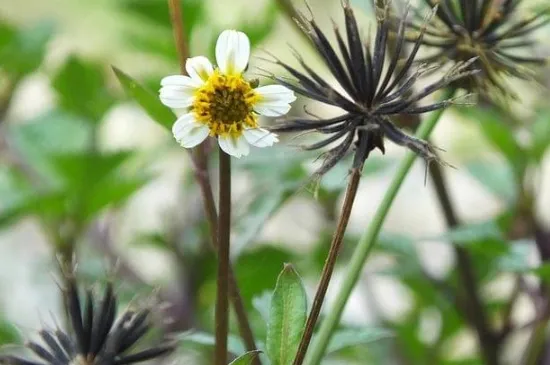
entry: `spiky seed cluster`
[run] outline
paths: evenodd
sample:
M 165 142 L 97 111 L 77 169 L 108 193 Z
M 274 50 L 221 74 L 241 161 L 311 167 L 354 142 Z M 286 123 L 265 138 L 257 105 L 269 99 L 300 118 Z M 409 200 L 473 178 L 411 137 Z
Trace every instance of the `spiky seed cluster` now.
M 117 300 L 112 284 L 108 284 L 100 301 L 96 299 L 91 291 L 86 292 L 85 305 L 82 305 L 75 279 L 72 275 L 68 280 L 68 285 L 64 291 L 65 307 L 71 326 L 71 331 L 64 331 L 60 329 L 39 331 L 43 344 L 29 342 L 27 346 L 36 356 L 40 360 L 28 360 L 20 357 L 8 355 L 0 356 L 0 364 L 11 365 L 114 365 L 133 364 L 157 358 L 168 353 L 173 350 L 173 344 L 165 342 L 157 346 L 133 353 L 129 351 L 151 328 L 149 309 L 136 310 L 126 310 L 116 322 Z
M 550 22 L 550 7 L 531 16 L 521 17 L 519 7 L 523 0 L 422 0 L 430 7 L 438 6 L 433 22 L 424 30 L 419 16 L 407 25 L 413 29 L 407 36 L 407 40 L 417 42 L 418 32 L 425 32 L 420 42 L 436 52 L 422 59 L 422 61 L 444 63 L 448 61 L 460 62 L 476 56 L 478 60 L 472 65 L 482 71 L 474 77 L 465 79 L 461 85 L 471 90 L 475 88 L 488 91 L 492 88 L 506 95 L 515 96 L 503 82 L 502 76 L 507 74 L 524 79 L 530 78 L 529 67 L 544 64 L 547 58 L 533 56 L 534 42 L 528 38 L 532 32 Z
M 377 10 L 377 26 L 374 42 L 361 37 L 359 27 L 348 0 L 342 2 L 344 13 L 346 30 L 344 35 L 334 26 L 337 48 L 333 47 L 313 18 L 299 20 L 299 24 L 338 83 L 345 90 L 345 94 L 339 92 L 317 73 L 295 52 L 302 72 L 279 60 L 275 61 L 290 73 L 295 80 L 273 76 L 279 83 L 308 98 L 343 109 L 344 113 L 340 116 L 326 119 L 300 118 L 288 119 L 270 129 L 278 132 L 317 131 L 329 137 L 305 148 L 309 150 L 323 148 L 336 141 L 341 142 L 326 153 L 324 163 L 317 174 L 322 175 L 342 159 L 355 143 L 354 168 L 360 167 L 373 149 L 377 148 L 384 152 L 384 136 L 397 144 L 408 148 L 427 160 L 438 159 L 432 147 L 426 142 L 405 134 L 392 123 L 391 118 L 401 114 L 419 114 L 443 108 L 457 100 L 451 99 L 420 106 L 416 103 L 453 82 L 474 73 L 469 67 L 472 61 L 461 62 L 450 69 L 446 75 L 421 89 L 415 90 L 418 78 L 433 68 L 425 65 L 412 66 L 426 30 L 425 26 L 421 27 L 413 49 L 405 56 L 405 38 L 406 20 L 410 9 L 409 5 L 399 23 L 395 45 L 390 57 L 386 49 L 389 45 L 390 28 L 389 3 Z

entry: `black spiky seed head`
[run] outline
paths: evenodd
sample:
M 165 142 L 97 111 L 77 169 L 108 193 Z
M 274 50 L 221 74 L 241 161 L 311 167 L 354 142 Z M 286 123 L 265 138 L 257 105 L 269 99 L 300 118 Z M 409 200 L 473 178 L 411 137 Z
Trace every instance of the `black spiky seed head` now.
M 509 75 L 523 79 L 532 79 L 532 67 L 547 63 L 547 58 L 535 56 L 535 43 L 530 37 L 534 31 L 550 22 L 550 6 L 531 15 L 523 15 L 521 9 L 522 0 L 422 0 L 429 7 L 438 6 L 434 19 L 424 31 L 418 14 L 415 21 L 408 22 L 411 31 L 407 32 L 407 41 L 416 42 L 417 35 L 421 30 L 425 34 L 421 41 L 428 51 L 434 51 L 420 60 L 424 62 L 436 62 L 443 64 L 449 62 L 460 62 L 476 56 L 477 60 L 472 66 L 482 71 L 473 77 L 462 79 L 460 85 L 470 90 L 480 90 L 487 94 L 493 90 L 504 96 L 516 97 L 505 83 L 503 77 Z
M 154 347 L 132 352 L 132 347 L 152 328 L 150 309 L 126 310 L 116 320 L 117 308 L 117 298 L 111 282 L 107 285 L 102 297 L 98 298 L 91 290 L 87 291 L 85 296 L 80 295 L 74 275 L 68 274 L 66 280 L 66 286 L 63 290 L 65 308 L 70 325 L 70 330 L 66 331 L 61 329 L 46 329 L 39 332 L 41 343 L 31 341 L 25 346 L 35 354 L 35 359 L 30 360 L 22 357 L 9 355 L 0 355 L 0 364 L 11 365 L 112 365 L 135 364 L 160 357 L 169 353 L 174 349 L 174 344 L 170 341 L 163 341 Z
M 392 21 L 389 0 L 376 9 L 376 33 L 373 39 L 363 38 L 349 1 L 345 0 L 342 4 L 345 20 L 345 34 L 335 24 L 334 31 L 336 46 L 332 45 L 312 17 L 299 19 L 298 23 L 315 48 L 329 70 L 345 93 L 340 92 L 313 70 L 301 56 L 295 53 L 302 70 L 298 70 L 277 59 L 276 63 L 281 66 L 291 75 L 291 79 L 272 76 L 277 82 L 310 99 L 341 108 L 344 112 L 339 116 L 325 119 L 319 118 L 293 118 L 284 120 L 270 129 L 279 132 L 317 131 L 328 136 L 319 142 L 304 148 L 311 150 L 323 148 L 334 142 L 340 142 L 326 153 L 323 165 L 317 172 L 319 176 L 328 171 L 349 152 L 351 147 L 355 147 L 353 167 L 360 168 L 372 150 L 377 148 L 384 152 L 384 137 L 399 145 L 404 146 L 429 161 L 438 159 L 431 145 L 424 141 L 408 135 L 395 126 L 392 121 L 394 117 L 407 114 L 419 114 L 444 108 L 458 99 L 449 99 L 422 105 L 417 104 L 437 91 L 462 78 L 470 76 L 476 72 L 470 68 L 471 60 L 458 63 L 442 77 L 420 88 L 417 81 L 424 74 L 433 69 L 429 64 L 416 65 L 414 61 L 426 29 L 422 26 L 410 54 L 406 54 L 405 29 L 410 7 L 406 7 L 404 14 L 400 19 L 394 42 L 389 42 Z M 390 43 L 395 46 L 387 52 Z

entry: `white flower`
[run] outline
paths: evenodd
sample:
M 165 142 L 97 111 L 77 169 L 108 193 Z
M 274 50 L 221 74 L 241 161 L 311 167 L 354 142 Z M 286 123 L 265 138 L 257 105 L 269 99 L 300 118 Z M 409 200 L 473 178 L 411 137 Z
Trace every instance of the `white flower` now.
M 176 120 L 172 129 L 175 139 L 185 148 L 195 147 L 209 136 L 217 137 L 220 148 L 227 153 L 238 158 L 249 154 L 249 144 L 258 147 L 268 147 L 279 141 L 276 135 L 258 126 L 257 119 L 258 115 L 273 117 L 286 114 L 290 109 L 290 105 L 296 98 L 291 90 L 283 86 L 277 85 L 264 86 L 255 88 L 243 77 L 243 73 L 248 64 L 250 53 L 250 41 L 244 33 L 232 30 L 225 30 L 218 38 L 215 53 L 218 67 L 214 67 L 206 57 L 201 56 L 189 58 L 186 63 L 186 69 L 189 76 L 176 75 L 166 77 L 161 81 L 160 98 L 163 104 L 174 109 L 186 108 L 188 112 Z

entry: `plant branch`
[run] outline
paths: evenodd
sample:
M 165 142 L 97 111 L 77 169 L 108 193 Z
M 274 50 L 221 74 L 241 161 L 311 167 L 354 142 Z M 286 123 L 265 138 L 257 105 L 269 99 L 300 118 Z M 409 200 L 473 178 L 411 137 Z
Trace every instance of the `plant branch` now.
M 464 297 L 466 314 L 468 316 L 476 331 L 481 351 L 485 360 L 488 365 L 495 365 L 499 364 L 499 340 L 498 336 L 491 328 L 487 320 L 484 307 L 478 292 L 476 277 L 471 258 L 466 249 L 457 244 L 453 244 L 457 261 L 457 267 L 458 271 L 465 295 Z M 446 183 L 440 167 L 434 164 L 429 169 L 430 176 L 434 183 L 435 191 L 446 221 L 448 228 L 458 227 L 459 223 L 451 201 Z
M 208 164 L 207 143 L 202 143 L 196 148 L 191 156 L 193 167 L 194 176 L 200 188 L 205 212 L 208 221 L 212 248 L 216 253 L 218 250 L 218 216 L 209 173 L 208 168 Z M 253 351 L 257 350 L 253 334 L 234 273 L 230 265 L 228 278 L 229 280 L 229 294 L 236 316 L 240 333 L 247 351 Z M 186 60 L 189 55 L 188 44 L 184 36 L 183 25 L 179 0 L 169 0 L 169 5 L 172 25 L 179 61 L 181 74 L 186 74 L 185 64 Z M 261 365 L 259 358 L 257 357 L 253 359 L 253 365 Z
M 353 254 L 343 281 L 339 291 L 336 296 L 336 300 L 322 324 L 319 331 L 318 337 L 313 346 L 311 355 L 306 362 L 308 365 L 320 364 L 325 352 L 333 332 L 336 328 L 352 290 L 359 279 L 364 265 L 371 252 L 389 210 L 404 180 L 411 168 L 416 156 L 413 152 L 409 151 L 401 162 L 396 173 L 387 190 L 368 228 L 360 239 Z M 427 139 L 443 113 L 443 110 L 438 110 L 433 112 L 427 120 L 422 123 L 416 134 L 416 138 Z M 452 97 L 453 91 L 448 90 L 442 99 L 446 99 Z
M 183 28 L 182 12 L 180 4 L 180 0 L 168 0 L 171 21 L 173 33 L 174 38 L 178 55 L 179 62 L 180 68 L 181 73 L 185 75 L 186 71 L 185 67 L 186 61 L 189 56 L 189 51 L 187 41 L 185 37 L 184 26 Z
M 219 203 L 218 238 L 218 262 L 217 285 L 216 306 L 215 317 L 216 327 L 215 336 L 216 340 L 215 347 L 215 365 L 227 365 L 227 359 L 228 316 L 228 286 L 229 266 L 230 244 L 231 197 L 231 163 L 230 156 L 219 147 Z
M 331 243 L 329 252 L 325 262 L 320 281 L 313 303 L 297 353 L 293 363 L 295 365 L 302 365 L 311 340 L 315 326 L 318 320 L 320 313 L 327 291 L 343 240 L 357 192 L 358 185 L 360 180 L 362 167 L 352 169 L 350 176 L 342 209 L 334 235 Z

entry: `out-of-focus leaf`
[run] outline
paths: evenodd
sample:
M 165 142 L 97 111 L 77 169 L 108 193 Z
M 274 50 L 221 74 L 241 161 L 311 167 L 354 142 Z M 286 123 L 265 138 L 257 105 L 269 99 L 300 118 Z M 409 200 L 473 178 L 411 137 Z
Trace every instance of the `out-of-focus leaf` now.
M 321 186 L 320 187 L 329 191 L 340 190 L 345 187 L 348 179 L 351 163 L 350 158 L 348 158 L 335 166 L 323 176 L 320 182 Z M 381 158 L 377 156 L 372 156 L 366 161 L 361 175 L 366 176 L 380 172 L 390 166 L 391 158 L 386 158 L 388 157 Z
M 531 247 L 532 247 L 532 241 L 528 240 L 520 240 L 518 241 L 514 241 L 509 244 L 508 252 L 498 258 L 497 263 L 497 270 L 500 272 L 527 272 L 533 269 L 528 260 Z
M 465 224 L 452 229 L 440 236 L 429 238 L 429 240 L 443 240 L 459 244 L 465 244 L 476 241 L 487 239 L 502 239 L 503 235 L 501 230 L 497 224 L 493 221 L 488 221 L 486 222 L 471 224 Z
M 477 121 L 480 128 L 484 135 L 491 143 L 506 159 L 512 166 L 516 176 L 522 176 L 528 161 L 526 153 L 516 140 L 512 128 L 501 121 L 498 111 L 492 109 L 472 108 L 463 108 L 459 111 L 473 121 Z
M 262 294 L 253 298 L 252 303 L 253 307 L 258 311 L 265 323 L 269 323 L 269 315 L 271 306 L 272 292 L 267 291 Z
M 188 343 L 192 343 L 197 345 L 210 346 L 215 346 L 215 338 L 212 334 L 204 332 L 196 331 L 190 331 L 179 334 L 177 337 L 182 344 Z M 234 354 L 241 354 L 247 352 L 240 338 L 229 334 L 228 339 L 228 349 Z
M 252 23 L 253 22 L 245 22 L 240 28 L 241 31 L 245 33 L 249 37 L 250 41 L 251 47 L 254 47 L 258 45 L 273 31 L 277 17 L 279 14 L 279 9 L 276 1 L 270 1 L 267 6 L 263 14 L 258 16 L 258 19 L 262 19 L 260 21 Z
M 268 290 L 272 290 L 274 286 L 282 264 L 292 260 L 292 256 L 290 252 L 277 247 L 262 245 L 256 249 L 245 252 L 238 257 L 234 264 L 236 275 L 241 291 L 244 300 L 247 305 L 251 305 L 253 298 Z
M 2 38 L 0 41 L 0 57 L 1 61 L 0 65 L 7 73 L 13 75 L 16 79 L 33 71 L 38 68 L 41 64 L 45 54 L 47 45 L 51 38 L 54 32 L 54 24 L 48 20 L 37 24 L 31 27 L 22 29 L 14 32 L 9 26 L 4 25 L 0 35 Z
M 103 179 L 114 171 L 131 156 L 129 152 L 101 153 L 82 151 L 84 152 L 53 154 L 49 159 L 58 176 L 62 177 L 67 187 L 73 190 L 82 190 L 94 184 Z
M 65 202 L 66 196 L 63 192 L 53 191 L 44 193 L 38 192 L 29 195 L 7 208 L 0 212 L 0 227 L 2 227 L 26 216 L 31 215 L 36 215 L 49 218 L 49 219 L 62 217 L 66 209 Z
M 506 164 L 493 161 L 472 161 L 467 164 L 466 168 L 469 173 L 493 194 L 507 202 L 514 202 L 517 194 L 516 183 L 512 169 Z
M 147 90 L 125 73 L 113 66 L 113 70 L 124 89 L 132 99 L 140 105 L 152 119 L 168 130 L 171 130 L 173 124 L 177 119 L 175 114 L 168 108 L 162 104 L 158 96 Z
M 266 344 L 268 355 L 273 365 L 291 365 L 294 358 L 303 332 L 307 314 L 307 296 L 300 277 L 291 265 L 286 264 L 278 279 L 276 284 L 271 303 L 270 319 Z
M 0 345 L 15 344 L 21 341 L 20 337 L 15 327 L 11 323 L 7 322 L 4 318 L 0 318 Z
M 92 217 L 108 206 L 121 204 L 141 188 L 149 181 L 149 177 L 145 176 L 133 176 L 135 177 L 118 178 L 114 177 L 103 181 L 97 184 L 94 184 L 87 195 L 87 199 L 84 205 L 82 213 L 83 215 L 83 219 L 88 219 Z
M 229 364 L 232 365 L 248 365 L 252 364 L 254 359 L 262 352 L 260 351 L 250 351 L 240 356 Z
M 105 74 L 102 66 L 81 60 L 75 56 L 70 56 L 53 80 L 53 85 L 58 94 L 60 105 L 67 110 L 83 116 L 92 123 L 98 123 L 106 112 L 113 104 L 115 100 L 111 96 L 105 82 Z
M 538 111 L 537 115 L 531 127 L 531 143 L 530 152 L 533 157 L 537 162 L 542 160 L 546 151 L 550 145 L 550 109 L 545 108 Z
M 380 328 L 366 328 L 362 329 L 356 328 L 358 329 L 346 329 L 335 332 L 328 345 L 326 352 L 327 354 L 339 351 L 349 347 L 364 345 L 383 339 L 393 337 L 393 334 L 391 330 Z
M 235 227 L 236 237 L 232 245 L 232 256 L 237 257 L 243 249 L 255 239 L 268 220 L 287 200 L 291 196 L 290 189 L 283 187 L 261 194 L 253 200 L 251 204 L 247 208 L 246 215 L 239 220 L 237 227 Z
M 85 151 L 90 144 L 92 129 L 89 123 L 84 120 L 73 115 L 62 112 L 58 110 L 54 110 L 39 116 L 21 125 L 11 125 L 8 131 L 10 140 L 13 144 L 17 152 L 29 166 L 34 171 L 40 176 L 43 185 L 59 183 L 59 177 L 50 162 L 50 157 L 56 154 L 73 153 Z
M 125 0 L 121 2 L 122 7 L 129 13 L 138 17 L 142 24 L 144 20 L 151 22 L 153 26 L 170 28 L 170 16 L 168 7 L 166 2 L 157 0 Z M 184 31 L 187 37 L 190 37 L 194 28 L 203 18 L 205 14 L 205 0 L 185 0 L 181 2 Z

